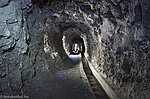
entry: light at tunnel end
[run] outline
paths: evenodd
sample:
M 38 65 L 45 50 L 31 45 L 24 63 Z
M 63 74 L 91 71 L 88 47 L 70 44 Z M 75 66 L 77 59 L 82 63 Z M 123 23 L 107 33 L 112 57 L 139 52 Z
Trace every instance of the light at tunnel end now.
M 81 58 L 81 54 L 77 55 L 69 55 L 69 58 L 73 60 L 80 60 Z

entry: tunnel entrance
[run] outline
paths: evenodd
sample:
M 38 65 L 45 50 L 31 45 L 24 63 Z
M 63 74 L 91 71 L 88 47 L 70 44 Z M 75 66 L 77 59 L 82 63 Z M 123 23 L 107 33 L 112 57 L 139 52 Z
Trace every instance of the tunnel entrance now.
M 81 38 L 79 34 L 75 34 L 71 36 L 69 35 L 64 35 L 62 39 L 63 43 L 63 46 L 65 51 L 70 59 L 75 60 L 80 60 L 81 56 L 82 55 L 80 54 L 85 52 L 84 40 L 83 42 L 82 36 Z

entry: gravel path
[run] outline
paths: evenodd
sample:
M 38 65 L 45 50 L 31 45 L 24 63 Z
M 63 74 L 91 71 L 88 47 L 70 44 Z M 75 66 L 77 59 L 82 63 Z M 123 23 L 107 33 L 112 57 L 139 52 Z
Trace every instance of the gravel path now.
M 68 67 L 63 70 L 59 71 L 56 71 L 52 76 L 50 72 L 45 73 L 44 76 L 36 76 L 39 78 L 34 78 L 33 84 L 32 82 L 29 89 L 33 91 L 31 93 L 30 90 L 28 94 L 30 95 L 29 97 L 33 99 L 95 99 L 95 96 L 93 94 L 89 84 L 88 83 L 86 78 L 82 77 L 81 76 L 79 68 L 79 66 L 78 64 L 73 67 L 69 68 Z M 64 65 L 69 65 L 73 64 L 69 62 Z

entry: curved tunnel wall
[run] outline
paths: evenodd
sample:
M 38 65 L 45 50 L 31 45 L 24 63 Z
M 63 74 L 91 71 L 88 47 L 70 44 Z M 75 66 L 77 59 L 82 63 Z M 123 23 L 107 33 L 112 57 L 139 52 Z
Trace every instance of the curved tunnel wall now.
M 126 98 L 133 98 L 137 99 L 139 98 L 148 99 L 150 96 L 150 84 L 150 66 L 149 68 L 150 60 L 150 40 L 150 33 L 149 0 L 101 0 L 103 1 L 95 0 L 73 0 L 73 2 L 63 2 L 58 0 L 54 1 L 48 5 L 44 3 L 43 8 L 39 8 L 35 5 L 33 6 L 30 0 L 16 0 L 14 3 L 14 0 L 6 0 L 5 4 L 3 0 L 2 0 L 0 2 L 0 13 L 3 13 L 0 22 L 1 29 L 0 36 L 0 55 L 0 61 L 1 69 L 0 73 L 1 81 L 1 86 L 0 91 L 7 93 L 9 90 L 9 93 L 15 93 L 17 89 L 17 91 L 27 89 L 21 89 L 24 85 L 26 81 L 27 84 L 35 77 L 37 73 L 45 70 L 46 66 L 43 59 L 44 55 L 43 47 L 45 43 L 43 45 L 43 29 L 47 39 L 46 41 L 50 46 L 49 50 L 50 54 L 57 51 L 60 58 L 61 56 L 60 60 L 67 59 L 67 56 L 63 46 L 63 40 L 62 42 L 63 33 L 69 29 L 74 28 L 83 40 L 85 47 L 85 54 L 93 66 L 99 73 L 110 85 L 114 90 L 121 95 Z M 44 20 L 49 17 L 44 24 L 43 20 Z M 65 7 L 62 5 L 65 3 Z
M 141 62 L 137 57 L 142 54 L 139 54 L 139 50 L 144 51 L 141 46 L 148 46 L 149 43 L 145 29 L 140 24 L 141 20 L 140 20 L 139 16 L 133 16 L 137 14 L 141 15 L 140 14 L 140 2 L 136 1 L 131 2 L 124 1 L 116 3 L 115 1 L 111 2 L 107 1 L 99 2 L 94 1 L 90 5 L 79 1 L 75 4 L 80 4 L 80 8 L 74 12 L 74 10 L 68 10 L 69 13 L 58 13 L 55 24 L 57 23 L 59 25 L 55 25 L 59 28 L 61 37 L 62 40 L 63 33 L 66 32 L 65 35 L 69 35 L 73 33 L 79 35 L 83 39 L 85 46 L 85 54 L 90 62 L 93 66 L 99 73 L 109 84 L 116 92 L 120 94 L 124 97 L 130 98 L 131 97 L 136 98 L 140 95 L 144 98 L 144 88 L 142 94 L 137 91 L 133 89 L 136 88 L 140 91 L 140 86 L 149 82 L 149 80 L 146 80 L 148 76 L 149 72 L 147 69 L 142 69 L 140 64 L 143 63 L 145 68 L 149 68 L 148 66 L 149 62 L 148 59 L 149 55 L 146 55 L 145 63 Z M 149 47 L 147 47 L 145 51 L 148 51 Z M 70 49 L 69 46 L 66 46 L 67 49 Z M 145 90 L 148 91 L 147 89 L 145 86 Z M 115 6 L 119 4 L 119 7 Z M 92 8 L 93 5 L 96 8 Z M 127 8 L 123 8 L 124 5 Z M 75 14 L 79 12 L 81 14 Z
M 75 43 L 79 45 L 81 51 L 82 49 L 82 52 L 85 52 L 85 47 L 83 39 L 81 36 L 83 34 L 77 29 L 73 28 L 68 30 L 64 32 L 63 33 L 63 45 L 65 50 L 66 48 L 66 52 L 70 54 L 73 54 L 72 47 L 74 43 L 75 45 Z
M 88 55 L 87 53 L 92 52 L 88 49 L 90 49 L 90 43 L 88 37 L 90 35 L 89 31 L 89 27 L 86 24 L 78 22 L 74 22 L 74 20 L 69 19 L 63 20 L 61 19 L 66 17 L 64 16 L 58 17 L 54 16 L 56 17 L 49 17 L 46 21 L 45 30 L 45 34 L 47 34 L 49 39 L 49 44 L 52 48 L 53 49 L 59 53 L 60 56 L 64 58 L 65 57 L 67 58 L 68 57 L 67 54 L 69 54 L 71 51 L 71 46 L 74 42 L 78 42 L 82 44 L 84 52 Z M 68 22 L 65 22 L 66 21 Z
M 56 21 L 61 24 L 59 24 L 61 35 L 65 31 L 67 31 L 66 34 L 75 31 L 71 28 L 74 28 L 76 32 L 74 33 L 80 35 L 83 39 L 85 46 L 85 54 L 93 66 L 99 73 L 109 84 L 116 92 L 128 98 L 138 98 L 139 93 L 143 98 L 145 94 L 144 88 L 142 93 L 133 89 L 141 90 L 139 86 L 144 85 L 149 82 L 148 77 L 149 71 L 141 67 L 148 68 L 149 61 L 148 60 L 149 55 L 148 52 L 149 47 L 142 49 L 144 46 L 148 46 L 149 42 L 145 28 L 139 24 L 143 21 L 140 18 L 140 1 L 122 1 L 118 2 L 112 1 L 104 1 L 102 2 L 93 1 L 93 3 L 89 4 L 84 3 L 79 1 L 75 4 L 79 5 L 80 3 L 80 7 L 74 14 L 74 11 L 67 11 L 70 13 L 60 14 L 60 18 Z M 138 54 L 144 52 L 146 55 L 145 61 L 140 61 L 138 57 L 141 55 L 143 56 L 145 54 Z M 145 86 L 145 90 L 148 92 L 147 88 Z M 60 22 L 61 19 L 64 22 Z M 76 13 L 80 13 L 79 15 Z M 138 52 L 141 50 L 142 52 Z M 139 65 L 142 63 L 143 65 Z M 148 95 L 145 97 L 149 97 Z

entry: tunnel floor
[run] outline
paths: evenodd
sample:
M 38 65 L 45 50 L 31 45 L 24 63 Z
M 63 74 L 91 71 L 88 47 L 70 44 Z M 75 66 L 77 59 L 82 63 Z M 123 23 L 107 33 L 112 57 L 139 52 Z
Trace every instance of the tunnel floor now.
M 44 76 L 36 76 L 39 78 L 34 78 L 31 84 L 30 83 L 30 88 L 28 92 L 30 98 L 35 99 L 96 99 L 92 92 L 92 90 L 86 78 L 85 77 L 81 77 L 79 66 L 79 64 L 77 64 L 73 67 L 69 68 L 69 65 L 72 66 L 72 63 L 70 62 L 66 62 L 66 68 L 63 70 L 59 70 L 61 71 L 55 69 L 55 71 L 53 68 L 53 75 L 51 75 L 51 71 L 45 73 Z

